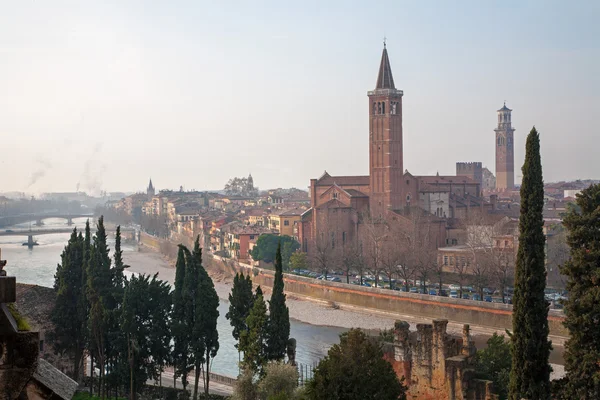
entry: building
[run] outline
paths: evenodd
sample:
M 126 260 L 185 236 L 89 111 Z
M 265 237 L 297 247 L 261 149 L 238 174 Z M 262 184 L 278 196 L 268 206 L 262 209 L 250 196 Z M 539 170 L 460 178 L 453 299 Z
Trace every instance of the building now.
M 332 176 L 327 171 L 319 178 L 310 180 L 310 208 L 302 214 L 298 227 L 298 237 L 303 250 L 310 255 L 325 248 L 335 252 L 350 245 L 362 248 L 363 241 L 361 237 L 367 235 L 368 225 L 396 222 L 398 226 L 404 226 L 409 230 L 414 224 L 415 217 L 423 213 L 410 212 L 411 208 L 421 207 L 428 213 L 425 218 L 418 217 L 419 223 L 433 222 L 435 227 L 430 238 L 431 247 L 444 242 L 444 220 L 438 217 L 450 215 L 451 193 L 457 196 L 480 197 L 480 184 L 466 177 L 435 177 L 414 176 L 403 169 L 402 91 L 395 86 L 387 50 L 384 43 L 375 89 L 368 92 L 369 138 L 369 176 Z M 438 190 L 433 195 L 420 195 L 429 189 Z M 443 206 L 438 205 L 440 201 L 444 202 Z
M 268 218 L 269 222 L 268 227 L 281 235 L 294 236 L 294 224 L 300 222 L 302 213 L 306 210 L 296 209 L 290 209 L 271 213 Z
M 507 108 L 505 102 L 503 107 L 497 111 L 498 119 L 498 125 L 495 131 L 496 165 L 496 189 L 501 191 L 506 190 L 512 190 L 514 187 L 514 144 L 513 135 L 515 130 L 512 126 L 511 121 L 511 109 Z
M 496 179 L 493 173 L 486 167 L 484 167 L 482 171 L 482 190 L 487 191 L 494 190 L 496 187 Z
M 483 190 L 483 168 L 481 162 L 456 162 L 456 176 L 464 176 L 469 178 L 478 183 Z
M 151 179 L 149 180 L 149 184 L 146 191 L 147 196 L 149 199 L 155 196 L 156 192 Z

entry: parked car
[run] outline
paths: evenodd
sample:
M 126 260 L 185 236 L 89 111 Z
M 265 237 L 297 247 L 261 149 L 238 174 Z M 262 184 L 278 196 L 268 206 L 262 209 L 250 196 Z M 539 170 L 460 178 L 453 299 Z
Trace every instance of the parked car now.
M 451 290 L 450 292 L 450 296 L 448 297 L 453 298 L 458 298 L 458 292 L 455 290 Z
M 468 299 L 466 300 L 470 299 L 470 297 L 468 293 L 463 293 L 462 295 L 462 299 Z
M 493 301 L 492 297 L 488 295 L 489 296 L 485 296 L 484 298 L 485 302 L 491 302 Z
M 448 297 L 448 293 L 445 289 L 441 289 L 443 290 L 438 291 L 438 295 L 444 297 Z
M 411 287 L 410 289 L 410 293 L 417 293 L 418 291 L 417 287 Z
M 367 287 L 372 287 L 372 285 L 370 283 L 366 282 L 365 281 L 362 285 L 362 286 Z
M 429 295 L 435 296 L 436 294 L 437 296 L 437 291 L 434 289 L 429 289 Z
M 331 277 L 327 279 L 328 281 L 335 282 L 342 282 L 340 278 L 336 276 L 337 277 Z
M 481 298 L 479 294 L 473 294 L 472 299 L 472 300 L 477 301 L 481 301 Z

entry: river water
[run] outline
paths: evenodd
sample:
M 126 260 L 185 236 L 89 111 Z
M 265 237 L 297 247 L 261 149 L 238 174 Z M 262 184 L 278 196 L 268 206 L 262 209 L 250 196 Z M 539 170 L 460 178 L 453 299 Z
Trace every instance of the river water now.
M 2 251 L 2 259 L 8 260 L 6 268 L 9 275 L 16 276 L 17 282 L 52 287 L 54 282 L 54 274 L 62 252 L 70 236 L 69 232 L 34 236 L 38 244 L 31 249 L 21 244 L 27 241 L 27 236 L 0 236 L 0 247 Z M 325 356 L 332 344 L 339 342 L 339 334 L 346 330 L 341 328 L 312 325 L 293 320 L 291 320 L 291 336 L 297 340 L 297 361 L 301 364 L 312 366 Z M 231 334 L 231 326 L 225 316 L 229 306 L 227 301 L 220 299 L 218 326 L 220 347 L 212 367 L 214 372 L 235 377 L 238 373 L 238 353 L 234 346 L 235 342 Z M 44 223 L 44 229 L 55 228 L 65 228 L 67 222 L 63 219 L 46 219 Z M 123 245 L 124 258 L 127 262 L 127 253 L 137 251 L 135 244 L 128 244 Z M 73 227 L 83 230 L 85 225 L 85 218 L 73 219 Z M 7 228 L 14 230 L 27 230 L 31 226 L 28 222 Z M 115 241 L 109 235 L 108 244 L 112 247 Z M 31 230 L 37 229 L 32 225 Z M 160 255 L 156 254 L 158 260 Z

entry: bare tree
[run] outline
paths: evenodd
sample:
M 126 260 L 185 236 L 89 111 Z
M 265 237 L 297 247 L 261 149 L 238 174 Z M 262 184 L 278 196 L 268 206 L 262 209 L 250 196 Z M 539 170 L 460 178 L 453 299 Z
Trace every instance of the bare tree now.
M 336 239 L 337 233 L 337 225 L 335 219 L 329 217 L 329 210 L 326 209 L 321 211 L 318 220 L 319 227 L 317 236 L 314 240 L 314 251 L 311 258 L 313 268 L 323 274 L 326 280 L 329 271 L 335 268 L 339 261 L 339 244 Z
M 350 283 L 350 274 L 357 272 L 360 276 L 360 285 L 363 285 L 364 263 L 361 252 L 359 244 L 354 241 L 350 242 L 342 247 L 341 265 L 346 276 L 346 283 Z
M 362 215 L 362 223 L 366 262 L 368 270 L 375 276 L 375 286 L 379 287 L 379 275 L 383 266 L 383 250 L 388 234 L 388 226 L 385 220 L 379 217 L 372 217 L 369 212 Z
M 470 271 L 473 277 L 473 283 L 479 294 L 483 299 L 484 291 L 493 281 L 499 285 L 503 301 L 506 287 L 512 282 L 514 267 L 515 235 L 516 225 L 507 217 L 500 217 L 482 212 L 476 212 L 471 215 L 467 222 L 467 241 L 468 255 L 466 259 L 466 266 Z

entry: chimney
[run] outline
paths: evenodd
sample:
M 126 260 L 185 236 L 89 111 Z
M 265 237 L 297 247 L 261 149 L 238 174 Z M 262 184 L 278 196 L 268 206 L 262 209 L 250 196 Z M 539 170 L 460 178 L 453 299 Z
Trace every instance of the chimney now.
M 497 208 L 497 197 L 499 197 L 495 194 L 491 194 L 493 195 L 490 195 L 490 201 L 492 205 L 492 210 L 496 210 Z
M 310 182 L 310 191 L 311 207 L 316 207 L 316 198 L 317 200 L 316 187 L 317 179 L 311 179 Z

